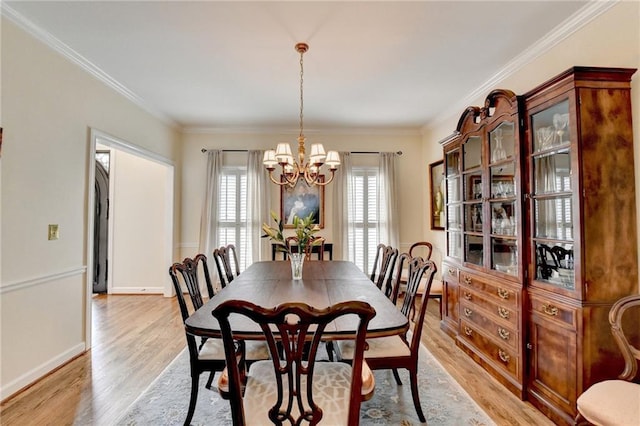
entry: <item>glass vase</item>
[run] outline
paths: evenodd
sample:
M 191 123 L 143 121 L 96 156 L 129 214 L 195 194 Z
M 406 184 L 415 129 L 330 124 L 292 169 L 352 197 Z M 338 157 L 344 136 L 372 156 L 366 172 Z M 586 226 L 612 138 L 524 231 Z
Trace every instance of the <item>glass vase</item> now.
M 304 260 L 304 253 L 291 253 L 290 258 L 292 274 L 292 280 L 301 280 L 302 276 Z

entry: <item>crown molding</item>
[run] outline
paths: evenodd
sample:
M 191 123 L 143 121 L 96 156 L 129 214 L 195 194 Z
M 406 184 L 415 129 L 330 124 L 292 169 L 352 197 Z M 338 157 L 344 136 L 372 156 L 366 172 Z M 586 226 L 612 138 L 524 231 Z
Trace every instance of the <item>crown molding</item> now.
M 513 59 L 504 67 L 472 92 L 452 105 L 422 127 L 421 131 L 425 134 L 431 124 L 439 122 L 457 115 L 462 110 L 492 90 L 502 81 L 526 66 L 587 24 L 616 5 L 621 0 L 603 0 L 601 1 L 592 1 L 568 18 L 554 29 Z
M 384 136 L 421 136 L 421 128 L 329 128 L 325 129 L 304 129 L 305 136 L 318 135 L 361 135 Z M 227 128 L 221 127 L 185 127 L 181 130 L 183 134 L 250 134 L 275 135 L 298 135 L 300 129 L 268 127 Z
M 0 2 L 1 14 L 5 16 L 12 22 L 29 34 L 63 56 L 71 62 L 77 65 L 92 76 L 150 114 L 159 119 L 164 123 L 174 128 L 179 127 L 177 123 L 168 116 L 155 108 L 139 96 L 102 70 L 96 65 L 48 32 L 38 26 L 13 9 L 4 2 Z

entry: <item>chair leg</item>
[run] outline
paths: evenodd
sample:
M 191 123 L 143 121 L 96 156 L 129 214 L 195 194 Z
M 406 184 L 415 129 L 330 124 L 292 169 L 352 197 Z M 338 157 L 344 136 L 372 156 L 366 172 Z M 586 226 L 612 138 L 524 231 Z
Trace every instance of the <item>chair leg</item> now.
M 394 368 L 392 370 L 395 380 L 397 384 L 398 385 L 402 385 L 402 383 L 397 370 L 398 369 Z
M 209 389 L 211 389 L 212 383 L 215 375 L 215 371 L 211 371 L 207 382 L 206 384 L 206 388 Z
M 417 365 L 416 368 L 409 370 L 410 376 L 412 396 L 415 408 L 419 418 L 419 420 L 423 423 L 427 422 L 422 410 L 419 398 L 417 378 Z
M 333 354 L 334 350 L 334 348 L 333 341 L 327 341 L 325 347 L 326 345 L 326 349 L 329 361 L 333 362 L 334 360 Z
M 199 374 L 197 375 L 192 375 L 191 393 L 189 405 L 186 420 L 185 418 L 184 426 L 190 425 L 193 416 L 195 411 L 196 404 L 198 392 L 199 382 Z

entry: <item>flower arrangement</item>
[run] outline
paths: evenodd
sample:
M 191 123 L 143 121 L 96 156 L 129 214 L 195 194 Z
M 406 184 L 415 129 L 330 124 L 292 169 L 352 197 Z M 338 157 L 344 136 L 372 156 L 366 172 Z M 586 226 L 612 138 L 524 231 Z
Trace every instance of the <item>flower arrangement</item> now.
M 297 242 L 299 253 L 306 253 L 308 247 L 314 245 L 315 235 L 319 230 L 318 224 L 313 224 L 313 212 L 303 219 L 296 216 L 293 217 L 294 232 Z M 271 216 L 278 226 L 274 227 L 269 226 L 264 222 L 262 228 L 264 232 L 263 238 L 268 238 L 276 243 L 276 250 L 286 252 L 291 256 L 292 253 L 286 242 L 286 238 L 283 234 L 284 225 L 282 219 L 278 218 L 276 214 L 272 210 Z

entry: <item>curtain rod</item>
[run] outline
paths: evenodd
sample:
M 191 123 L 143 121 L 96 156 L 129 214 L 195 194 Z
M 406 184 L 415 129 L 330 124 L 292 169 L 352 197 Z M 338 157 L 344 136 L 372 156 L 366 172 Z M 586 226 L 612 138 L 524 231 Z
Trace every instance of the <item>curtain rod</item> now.
M 352 151 L 349 153 L 354 154 L 379 154 L 383 152 L 379 151 Z M 248 150 L 246 149 L 223 149 L 222 152 L 248 152 Z M 203 148 L 201 150 L 202 153 L 206 153 L 209 149 Z M 403 153 L 402 151 L 401 151 L 394 152 L 398 155 L 402 155 Z
M 384 153 L 383 151 L 350 151 L 351 154 L 379 154 Z M 398 155 L 402 155 L 403 153 L 402 151 L 398 151 L 394 153 Z
M 226 152 L 247 152 L 250 150 L 244 149 L 223 149 L 219 151 Z M 200 152 L 205 153 L 209 150 L 205 148 L 202 148 Z

